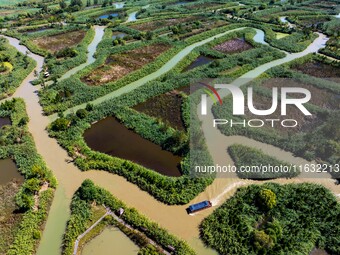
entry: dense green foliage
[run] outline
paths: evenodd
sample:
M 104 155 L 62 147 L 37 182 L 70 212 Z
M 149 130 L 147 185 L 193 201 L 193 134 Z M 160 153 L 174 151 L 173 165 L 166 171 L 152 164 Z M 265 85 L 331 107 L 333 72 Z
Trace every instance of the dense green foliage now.
M 133 82 L 134 82 L 147 75 L 155 71 L 164 63 L 173 57 L 179 50 L 183 48 L 183 43 L 173 43 L 166 39 L 162 38 L 160 38 L 150 41 L 133 43 L 121 46 L 112 47 L 112 39 L 104 40 L 100 43 L 98 53 L 96 56 L 96 62 L 71 77 L 51 86 L 40 93 L 41 97 L 41 103 L 44 107 L 44 111 L 48 114 L 58 111 L 62 111 L 72 106 L 93 100 L 97 98 Z M 106 60 L 110 55 L 115 54 L 123 53 L 127 51 L 139 48 L 148 45 L 155 44 L 157 43 L 168 44 L 175 46 L 160 55 L 155 60 L 139 69 L 128 74 L 117 81 L 109 82 L 100 86 L 90 86 L 81 81 L 81 78 L 92 72 L 97 68 L 105 64 Z M 72 92 L 72 96 L 63 98 L 62 100 L 55 100 L 57 92 L 65 89 L 66 88 Z
M 155 119 L 139 113 L 126 107 L 117 107 L 115 100 L 94 107 L 83 120 L 75 115 L 67 116 L 68 120 L 72 122 L 71 126 L 63 131 L 57 131 L 52 129 L 56 122 L 53 123 L 50 130 L 50 134 L 58 139 L 59 143 L 64 147 L 67 148 L 70 155 L 75 158 L 75 162 L 79 168 L 83 170 L 98 169 L 104 170 L 124 176 L 127 180 L 136 184 L 142 189 L 148 192 L 160 201 L 170 204 L 183 204 L 188 202 L 201 192 L 212 182 L 212 177 L 193 179 L 189 176 L 186 158 L 182 161 L 182 170 L 184 174 L 182 177 L 168 177 L 129 161 L 117 158 L 101 153 L 93 151 L 86 145 L 83 136 L 83 132 L 90 127 L 90 123 L 104 118 L 108 116 L 114 115 L 125 124 L 129 128 L 155 143 L 163 146 L 163 148 L 174 152 L 178 154 L 186 153 L 186 149 L 187 139 L 185 135 L 167 126 Z
M 261 150 L 252 148 L 238 144 L 228 147 L 228 151 L 238 169 L 237 175 L 241 178 L 254 179 L 260 179 L 283 178 L 291 178 L 296 176 L 300 173 L 298 171 L 296 172 L 291 168 L 289 172 L 289 164 L 283 161 L 278 160 L 274 157 L 264 154 Z M 272 172 L 266 169 L 267 170 L 260 169 L 256 167 L 269 166 L 273 167 L 276 166 L 280 167 L 283 166 L 287 167 L 287 172 L 280 171 L 276 172 Z M 254 169 L 256 170 L 253 172 L 242 172 L 240 167 Z
M 30 134 L 26 125 L 28 118 L 25 109 L 25 105 L 22 99 L 14 99 L 0 104 L 0 117 L 10 117 L 11 121 L 11 126 L 6 126 L 0 129 L 0 159 L 10 158 L 14 160 L 20 173 L 25 177 L 25 181 L 16 195 L 16 201 L 18 208 L 23 214 L 23 218 L 18 229 L 13 230 L 15 236 L 14 241 L 9 249 L 7 254 L 33 254 L 37 242 L 40 237 L 37 231 L 40 231 L 47 216 L 47 213 L 53 197 L 53 190 L 56 186 L 56 181 L 51 172 L 46 166 L 41 156 L 37 153 L 33 139 Z M 39 193 L 40 187 L 44 182 L 48 182 L 51 188 L 43 192 Z M 39 194 L 39 207 L 34 210 L 34 195 Z
M 72 199 L 70 220 L 68 221 L 67 228 L 64 238 L 63 254 L 65 255 L 72 254 L 74 243 L 77 237 L 85 231 L 87 226 L 87 222 L 91 219 L 91 204 L 94 200 L 97 205 L 104 205 L 110 208 L 114 213 L 120 208 L 124 208 L 124 213 L 121 217 L 123 220 L 134 228 L 139 230 L 164 248 L 168 247 L 170 245 L 176 249 L 176 254 L 180 254 L 184 255 L 195 254 L 186 243 L 169 234 L 166 230 L 162 228 L 142 215 L 134 208 L 129 208 L 113 196 L 107 191 L 97 186 L 95 186 L 93 182 L 89 180 L 85 180 Z M 118 227 L 122 229 L 124 227 L 118 225 Z M 134 240 L 138 243 L 140 241 Z
M 54 193 L 52 189 L 49 189 L 39 194 L 39 209 L 36 211 L 30 210 L 25 214 L 19 227 L 16 231 L 15 235 L 15 239 L 13 243 L 8 251 L 7 255 L 28 254 L 34 254 L 37 242 L 41 237 L 41 229 L 47 218 L 50 205 L 51 205 Z
M 35 67 L 35 63 L 32 59 L 21 53 L 17 51 L 14 47 L 10 46 L 7 40 L 3 38 L 0 38 L 0 64 L 5 63 L 4 67 L 9 64 L 9 68 L 0 68 L 0 100 L 11 95 L 15 92 L 16 89 L 26 77 L 33 69 Z
M 323 124 L 318 126 L 314 126 L 309 130 L 299 130 L 299 132 L 289 132 L 285 134 L 274 128 L 267 127 L 261 128 L 248 128 L 250 127 L 241 128 L 236 126 L 230 127 L 226 125 L 222 125 L 218 128 L 226 135 L 242 135 L 277 146 L 281 148 L 292 152 L 309 160 L 316 160 L 327 163 L 334 164 L 339 162 L 339 137 L 338 133 L 339 127 L 339 123 L 338 110 L 334 110 L 318 106 L 308 103 L 306 106 L 315 116 L 321 120 Z M 329 91 L 335 94 L 339 94 L 339 88 L 336 83 L 328 80 L 309 76 L 287 68 L 290 64 L 292 66 L 310 60 L 315 57 L 310 55 L 292 62 L 288 65 L 275 67 L 267 71 L 261 78 L 271 78 L 271 77 L 295 79 L 299 82 L 309 84 L 323 90 Z M 241 121 L 250 117 L 242 118 L 237 116 L 233 116 L 231 111 L 232 107 L 231 95 L 223 99 L 223 108 L 217 105 L 213 107 L 213 113 L 216 118 L 229 119 Z M 271 98 L 271 91 L 260 86 L 267 79 L 258 79 L 253 86 L 254 92 L 262 96 Z M 247 88 L 243 87 L 244 93 Z M 319 58 L 319 61 L 325 61 Z
M 211 165 L 211 159 L 202 139 L 202 132 L 199 128 L 199 124 L 194 125 L 191 131 L 199 137 L 202 143 L 189 157 L 188 152 L 188 134 L 182 131 L 175 130 L 163 121 L 146 115 L 130 108 L 151 98 L 177 88 L 188 86 L 193 79 L 218 76 L 221 71 L 239 65 L 244 66 L 236 72 L 241 74 L 261 64 L 282 56 L 279 51 L 254 43 L 251 39 L 253 34 L 252 29 L 233 33 L 221 39 L 222 40 L 244 35 L 257 47 L 246 52 L 227 56 L 215 66 L 215 64 L 199 67 L 187 72 L 180 73 L 184 67 L 190 63 L 194 56 L 197 56 L 197 51 L 193 52 L 188 59 L 183 60 L 169 73 L 131 92 L 113 100 L 109 100 L 97 106 L 82 119 L 73 114 L 66 117 L 71 124 L 67 129 L 65 124 L 63 130 L 54 127 L 61 122 L 67 123 L 63 117 L 51 124 L 50 134 L 58 139 L 59 143 L 68 150 L 69 154 L 75 159 L 75 163 L 83 170 L 96 169 L 106 170 L 123 176 L 128 180 L 135 183 L 161 201 L 170 204 L 178 204 L 187 203 L 212 182 L 214 176 L 206 176 L 202 178 L 191 179 L 190 175 L 195 173 L 190 170 L 190 158 L 199 160 L 202 164 Z M 92 151 L 85 143 L 83 136 L 84 131 L 89 128 L 91 123 L 112 115 L 119 119 L 125 126 L 151 141 L 176 154 L 184 156 L 181 165 L 183 176 L 178 178 L 164 176 L 140 166 L 134 163 Z M 188 98 L 183 105 L 183 118 L 188 126 L 190 105 Z M 255 63 L 253 59 L 257 56 L 262 56 Z M 204 47 L 201 52 L 204 54 Z M 196 50 L 201 51 L 201 47 Z
M 322 186 L 313 184 L 296 184 L 280 185 L 272 183 L 267 183 L 263 185 L 253 185 L 239 189 L 235 195 L 216 210 L 201 223 L 201 237 L 207 245 L 215 249 L 221 254 L 245 255 L 250 254 L 303 254 L 308 255 L 314 247 L 324 249 L 330 254 L 340 254 L 340 205 L 330 191 Z

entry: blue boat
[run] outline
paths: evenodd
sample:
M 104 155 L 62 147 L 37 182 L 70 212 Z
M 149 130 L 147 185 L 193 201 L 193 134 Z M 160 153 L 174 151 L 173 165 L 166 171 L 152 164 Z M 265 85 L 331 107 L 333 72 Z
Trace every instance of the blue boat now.
M 189 214 L 192 213 L 208 208 L 212 206 L 212 203 L 210 201 L 206 200 L 207 201 L 204 201 L 191 205 L 187 208 L 187 211 Z

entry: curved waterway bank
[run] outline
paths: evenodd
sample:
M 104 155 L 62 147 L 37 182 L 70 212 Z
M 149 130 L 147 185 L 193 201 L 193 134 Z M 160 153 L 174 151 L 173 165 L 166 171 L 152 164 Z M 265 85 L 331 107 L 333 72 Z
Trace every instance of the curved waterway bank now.
M 189 216 L 185 210 L 188 205 L 174 206 L 169 206 L 159 202 L 146 192 L 142 191 L 135 185 L 127 181 L 122 177 L 103 171 L 94 171 L 82 172 L 76 167 L 72 163 L 68 163 L 69 158 L 66 151 L 58 145 L 57 141 L 49 137 L 45 129 L 50 121 L 48 117 L 42 115 L 42 111 L 36 91 L 36 87 L 33 86 L 28 82 L 35 79 L 33 71 L 23 82 L 14 95 L 16 97 L 23 97 L 26 103 L 28 115 L 30 119 L 28 127 L 34 138 L 38 152 L 42 155 L 48 166 L 53 172 L 59 182 L 40 245 L 37 252 L 38 255 L 59 255 L 62 242 L 62 238 L 69 215 L 69 206 L 74 193 L 85 179 L 91 179 L 98 185 L 106 189 L 129 206 L 133 207 L 152 220 L 158 223 L 172 233 L 188 241 L 188 242 L 198 254 L 206 255 L 217 254 L 213 250 L 206 248 L 200 240 L 198 227 L 201 221 L 207 216 L 212 213 L 213 208 L 208 209 Z M 236 178 L 217 178 L 207 189 L 190 202 L 193 203 L 208 199 L 214 201 L 214 205 L 217 206 L 228 198 L 233 195 L 237 187 L 251 183 L 261 183 L 259 182 L 241 181 Z M 275 180 L 275 182 L 283 183 L 308 181 L 322 184 L 338 195 L 340 192 L 340 186 L 334 186 L 334 180 L 326 179 L 297 179 L 290 180 Z M 162 71 L 170 70 L 174 66 L 194 48 L 198 46 L 196 42 L 194 47 L 186 48 L 184 55 L 176 55 L 168 65 L 168 69 L 161 67 Z M 258 142 L 258 146 L 262 149 L 266 148 L 276 155 L 286 156 L 283 151 L 273 146 L 270 147 L 266 144 Z M 257 68 L 257 75 L 259 75 L 266 70 L 267 66 Z M 27 56 L 32 57 L 38 61 L 43 60 L 40 56 L 30 54 Z M 227 157 L 227 153 L 225 153 L 223 163 L 232 163 Z M 252 78 L 256 73 L 251 72 L 247 73 Z M 204 41 L 201 45 L 213 39 L 215 36 Z M 287 57 L 282 63 L 290 61 Z M 36 69 L 40 72 L 42 64 Z M 132 87 L 127 88 L 131 91 L 135 88 Z M 219 36 L 221 36 L 225 34 L 232 31 L 228 31 Z M 296 158 L 291 155 L 291 159 Z
M 59 80 L 62 80 L 68 78 L 79 71 L 83 69 L 87 66 L 95 62 L 94 54 L 98 45 L 102 39 L 104 34 L 105 26 L 93 26 L 95 33 L 94 39 L 92 41 L 88 46 L 87 51 L 88 51 L 87 56 L 87 61 L 84 63 L 70 70 L 63 75 Z
M 122 95 L 130 92 L 140 87 L 148 82 L 157 78 L 171 70 L 173 68 L 194 49 L 207 43 L 215 39 L 223 36 L 230 33 L 248 28 L 249 27 L 243 27 L 235 29 L 229 30 L 192 44 L 186 47 L 179 52 L 171 59 L 162 66 L 156 71 L 139 79 L 139 80 L 133 82 L 125 86 L 105 95 L 94 100 L 90 102 L 95 105 L 99 104 L 105 101 Z M 251 28 L 257 31 L 253 39 L 258 43 L 267 44 L 265 41 L 265 35 L 263 31 L 259 29 Z M 72 112 L 76 112 L 78 109 L 85 108 L 89 102 L 83 104 L 72 107 L 65 111 L 64 114 L 68 114 Z M 56 114 L 50 115 L 50 119 L 54 121 L 57 117 L 57 113 Z

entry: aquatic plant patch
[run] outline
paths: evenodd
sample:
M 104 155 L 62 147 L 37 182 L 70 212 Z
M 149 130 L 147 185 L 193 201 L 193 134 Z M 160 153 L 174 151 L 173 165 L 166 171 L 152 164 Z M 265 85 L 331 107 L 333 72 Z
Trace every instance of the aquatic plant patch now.
M 292 66 L 292 69 L 312 76 L 329 80 L 339 83 L 340 83 L 340 76 L 339 67 L 328 64 L 316 60 L 312 60 L 304 63 L 299 64 L 295 65 Z
M 138 48 L 122 53 L 109 56 L 106 60 L 104 65 L 101 66 L 88 75 L 80 79 L 85 83 L 92 86 L 96 86 L 104 84 L 115 81 L 127 75 L 132 72 L 137 70 L 156 59 L 160 55 L 171 47 L 170 45 L 157 43 Z
M 33 139 L 27 128 L 28 117 L 25 110 L 25 105 L 23 99 L 13 99 L 0 104 L 0 117 L 10 117 L 12 125 L 5 128 L 0 129 L 0 159 L 13 159 L 20 173 L 24 177 L 24 181 L 12 181 L 4 186 L 0 185 L 0 209 L 1 213 L 0 220 L 0 233 L 6 237 L 0 239 L 0 253 L 11 255 L 22 254 L 33 254 L 41 237 L 41 232 L 47 216 L 49 207 L 52 201 L 56 180 L 51 172 L 46 166 L 41 156 L 37 153 Z M 7 171 L 2 168 L 1 171 Z
M 46 37 L 42 37 L 35 39 L 32 40 L 33 42 L 43 49 L 47 50 L 53 53 L 60 50 L 65 48 L 74 46 L 78 44 L 84 39 L 86 32 L 85 30 L 79 30 L 75 31 L 67 32 L 64 33 Z
M 183 97 L 179 91 L 174 90 L 153 98 L 151 98 L 145 102 L 135 106 L 134 109 L 154 117 L 162 119 L 163 122 L 169 123 L 171 126 L 180 130 L 184 130 L 185 128 L 182 117 L 182 111 Z
M 233 53 L 242 52 L 250 49 L 253 48 L 251 44 L 247 43 L 244 38 L 234 38 L 236 39 L 232 39 L 225 42 L 217 45 L 212 48 L 223 53 Z

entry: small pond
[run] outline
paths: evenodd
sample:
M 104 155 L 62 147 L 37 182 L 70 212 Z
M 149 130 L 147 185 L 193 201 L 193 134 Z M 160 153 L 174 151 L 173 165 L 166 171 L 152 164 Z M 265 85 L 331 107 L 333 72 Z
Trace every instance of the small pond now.
M 0 116 L 0 128 L 1 128 L 6 125 L 11 125 L 10 117 L 9 119 L 8 117 L 2 118 Z
M 24 177 L 20 174 L 16 165 L 11 159 L 0 159 L 0 185 L 6 184 L 12 181 L 12 180 L 16 180 L 22 183 L 24 181 Z
M 182 1 L 174 3 L 174 5 L 183 5 L 189 3 L 185 1 Z
M 29 30 L 22 33 L 30 34 L 32 34 L 39 33 L 45 31 L 52 30 L 52 28 L 47 27 L 43 27 L 38 29 L 33 30 Z
M 112 39 L 124 38 L 127 34 L 122 32 L 113 32 L 112 35 Z
M 133 161 L 150 169 L 152 169 L 164 175 L 171 176 L 180 176 L 181 174 L 179 168 L 181 157 L 173 155 L 172 153 L 164 150 L 159 146 L 153 143 L 130 130 L 113 117 L 108 117 L 92 125 L 90 129 L 86 130 L 84 136 L 86 142 L 91 149 L 124 159 Z
M 140 249 L 137 245 L 136 245 L 123 233 L 119 229 L 115 227 L 108 227 L 99 235 L 93 239 L 83 248 L 82 255 L 94 255 L 92 254 L 101 255 L 109 255 L 113 254 L 130 255 L 136 255 Z
M 109 13 L 111 14 L 107 14 L 99 16 L 98 19 L 109 19 L 110 17 L 114 18 L 112 17 L 118 17 L 119 14 L 117 13 Z
M 120 9 L 123 8 L 125 3 L 123 2 L 115 2 L 117 3 L 113 3 L 116 9 Z
M 196 58 L 190 65 L 186 67 L 183 71 L 184 72 L 191 70 L 199 66 L 207 64 L 213 61 L 214 61 L 214 59 L 210 57 L 202 56 L 200 56 Z

